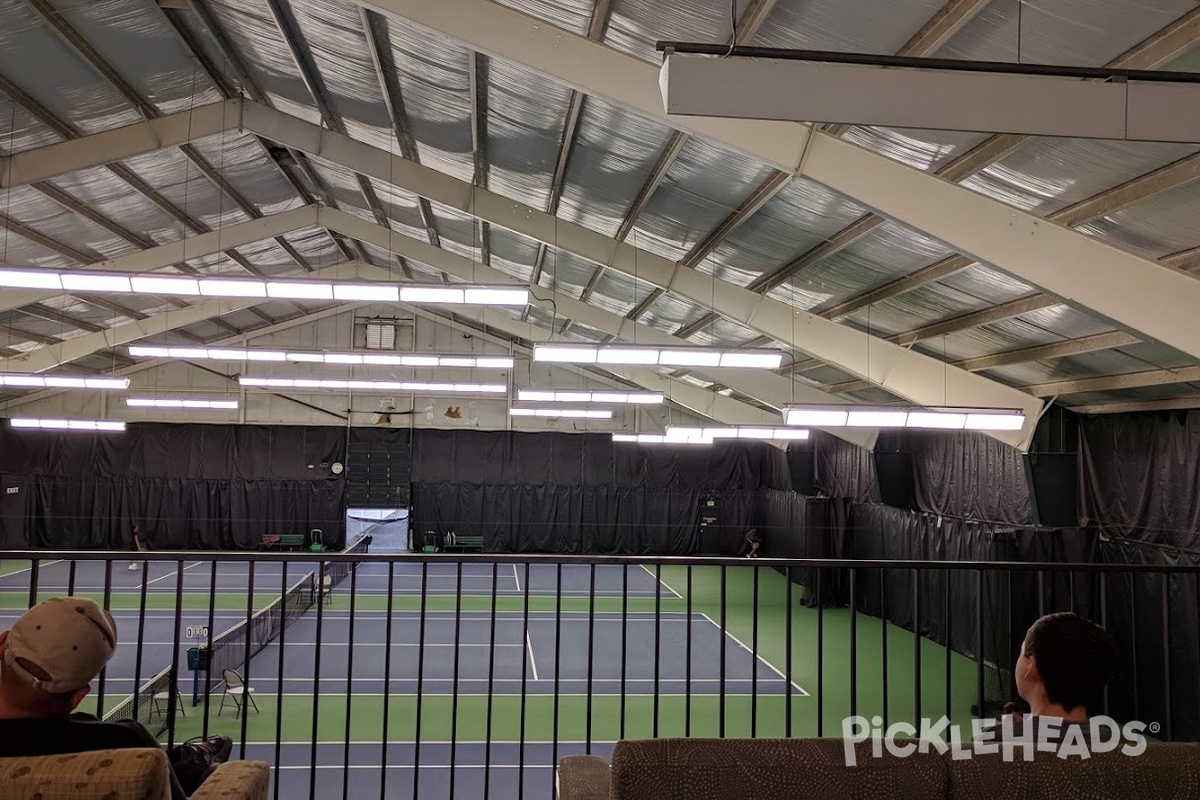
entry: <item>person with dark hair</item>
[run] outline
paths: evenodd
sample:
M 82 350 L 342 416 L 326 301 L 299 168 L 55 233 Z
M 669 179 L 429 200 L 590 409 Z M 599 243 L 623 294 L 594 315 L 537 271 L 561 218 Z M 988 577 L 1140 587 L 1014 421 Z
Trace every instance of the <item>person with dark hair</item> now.
M 88 598 L 55 597 L 28 610 L 6 631 L 0 633 L 0 758 L 61 755 L 109 749 L 162 747 L 150 731 L 134 720 L 102 721 L 92 715 L 75 711 L 90 691 L 91 683 L 114 654 L 118 639 L 113 615 Z M 184 800 L 231 754 L 232 739 L 214 734 L 206 739 L 195 739 L 168 750 L 172 800 Z
M 1066 728 L 1075 728 L 1085 740 L 1089 737 L 1088 705 L 1099 699 L 1113 672 L 1116 654 L 1111 638 L 1102 627 L 1074 613 L 1061 612 L 1041 616 L 1027 631 L 1014 671 L 1018 694 L 1029 705 L 1030 713 L 1026 716 L 1016 712 L 1014 703 L 1006 705 L 1005 712 L 1012 715 L 1013 729 L 1018 732 L 1029 726 L 1040 730 L 1039 718 L 1058 719 L 1057 736 L 1065 736 Z

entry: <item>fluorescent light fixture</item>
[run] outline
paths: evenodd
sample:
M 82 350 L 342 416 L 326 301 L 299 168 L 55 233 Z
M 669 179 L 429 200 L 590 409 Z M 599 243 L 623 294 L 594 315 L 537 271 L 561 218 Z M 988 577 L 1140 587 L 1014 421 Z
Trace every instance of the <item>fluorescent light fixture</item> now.
M 265 388 L 335 390 L 383 391 L 414 393 L 444 393 L 503 394 L 507 392 L 507 386 L 503 384 L 483 384 L 465 383 L 461 384 L 359 380 L 287 378 L 240 377 L 239 384 L 251 388 Z
M 19 388 L 82 388 L 105 389 L 126 389 L 129 385 L 129 379 L 122 377 L 104 377 L 79 375 L 30 374 L 18 373 L 0 373 L 0 386 Z
M 927 411 L 910 411 L 907 416 L 907 427 L 914 428 L 955 430 L 961 430 L 965 428 L 967 415 L 963 413 Z
M 678 367 L 715 367 L 775 369 L 782 365 L 783 355 L 781 351 L 768 349 L 752 350 L 706 350 L 694 348 L 651 348 L 633 345 L 535 345 L 534 360 L 565 363 L 597 363 L 619 365 L 656 365 Z
M 465 303 L 480 305 L 502 305 L 521 306 L 528 305 L 528 290 L 524 288 L 466 288 L 465 293 Z
M 399 301 L 399 287 L 391 284 L 377 283 L 379 284 L 334 284 L 332 290 L 334 299 L 345 301 L 357 301 L 394 303 Z
M 665 435 L 651 434 L 613 434 L 613 441 L 646 444 L 698 445 L 713 445 L 713 439 L 704 437 L 680 438 L 671 439 Z
M 548 389 L 518 389 L 518 400 L 526 402 L 592 403 L 599 404 L 661 404 L 665 400 L 663 393 L 645 392 L 613 392 L 567 391 Z
M 200 295 L 215 297 L 266 297 L 266 286 L 263 281 L 245 280 L 232 280 L 207 278 L 199 280 Z
M 208 400 L 175 398 L 127 398 L 126 403 L 128 407 L 143 408 L 196 409 L 229 410 L 236 410 L 239 402 L 235 399 Z
M 11 418 L 10 423 L 11 427 L 19 429 L 61 430 L 103 432 L 125 432 L 125 422 L 117 420 L 52 419 L 36 418 Z
M 965 425 L 966 430 L 1019 431 L 1024 427 L 1024 415 L 1018 412 L 1007 412 L 1003 413 L 989 412 L 981 412 L 977 413 L 967 413 Z
M 736 368 L 777 369 L 782 365 L 783 353 L 779 351 L 738 351 L 722 353 L 720 367 Z
M 847 427 L 889 428 L 905 427 L 909 413 L 905 410 L 896 411 L 888 410 L 859 410 L 851 409 L 848 414 Z
M 512 369 L 516 360 L 510 357 L 487 357 L 426 354 L 380 354 L 368 352 L 329 353 L 314 351 L 288 351 L 250 348 L 214 348 L 129 346 L 129 354 L 134 357 L 159 358 L 203 359 L 226 361 L 256 361 L 341 364 L 372 366 L 436 367 L 453 368 L 500 369 Z
M 719 366 L 721 361 L 722 353 L 714 350 L 708 351 L 704 350 L 671 349 L 660 351 L 659 364 L 666 366 L 714 367 Z
M 534 345 L 533 361 L 568 363 L 596 363 L 597 357 L 597 348 L 592 346 L 560 346 Z
M 80 274 L 69 272 L 64 272 L 61 277 L 63 289 L 67 291 L 128 293 L 132 291 L 129 277 L 124 275 L 112 275 Z
M 464 303 L 464 288 L 437 287 L 400 286 L 400 302 L 459 304 Z
M 899 428 L 943 430 L 1018 431 L 1025 426 L 1025 416 L 1019 409 L 960 408 L 950 407 L 874 407 L 860 406 L 818 407 L 796 406 L 784 409 L 785 424 L 790 426 Z
M 804 429 L 754 426 L 711 427 L 700 429 L 669 426 L 666 432 L 668 440 L 673 441 L 677 440 L 704 439 L 710 440 L 723 439 L 772 440 L 802 441 L 809 439 L 809 431 Z
M 519 286 L 431 285 L 401 285 L 383 282 L 337 283 L 307 280 L 263 280 L 214 277 L 197 278 L 158 273 L 128 275 L 117 273 L 37 270 L 6 268 L 0 269 L 0 288 L 33 289 L 60 291 L 134 293 L 220 297 L 265 297 L 302 300 L 331 300 L 385 303 L 407 302 L 513 306 L 523 306 L 529 303 L 529 289 Z
M 281 282 L 273 281 L 266 284 L 268 296 L 272 298 L 287 299 L 316 299 L 333 300 L 333 294 L 332 285 L 319 282 Z
M 597 363 L 610 364 L 645 365 L 657 365 L 659 360 L 659 350 L 655 349 L 619 347 L 600 347 L 597 353 Z
M 787 408 L 785 412 L 785 424 L 821 427 L 845 427 L 848 415 L 847 410 L 810 408 Z
M 612 410 L 604 409 L 538 408 L 534 409 L 518 408 L 512 408 L 508 411 L 510 416 L 553 418 L 611 419 L 613 415 Z
M 171 295 L 200 296 L 199 284 L 196 278 L 182 277 L 132 276 L 130 280 L 133 292 L 150 294 Z
M 0 270 L 0 286 L 7 288 L 32 289 L 62 290 L 62 285 L 60 273 L 43 270 Z

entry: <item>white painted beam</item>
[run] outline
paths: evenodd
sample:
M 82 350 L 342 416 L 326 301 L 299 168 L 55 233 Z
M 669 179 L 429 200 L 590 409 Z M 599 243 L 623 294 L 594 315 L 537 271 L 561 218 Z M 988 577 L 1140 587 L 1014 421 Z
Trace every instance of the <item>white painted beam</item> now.
M 241 99 L 234 99 L 207 105 L 146 121 L 28 150 L 0 159 L 0 188 L 11 188 L 47 180 L 77 170 L 101 166 L 145 153 L 186 144 L 208 136 L 235 130 L 240 126 Z
M 1200 284 L 1184 285 L 1165 277 L 1161 267 L 1071 231 L 820 132 L 813 131 L 800 173 L 869 205 L 883 215 L 915 227 L 1048 292 L 1107 317 L 1117 325 L 1190 353 L 1200 351 L 1196 332 L 1187 329 L 1191 313 L 1172 313 L 1180 307 L 1194 309 Z M 417 0 L 372 0 L 368 5 L 390 16 L 411 20 L 497 57 L 511 60 L 676 127 L 690 127 L 696 122 L 669 118 L 662 109 L 654 66 L 489 0 L 446 0 L 433 4 Z M 698 132 L 778 166 L 778 142 L 755 141 L 743 131 L 713 127 Z M 1154 296 L 1130 314 L 1127 297 L 1144 294 L 1147 286 Z M 1161 297 L 1170 300 L 1167 312 L 1154 301 Z M 748 121 L 745 130 L 765 131 Z
M 1040 397 L 1051 397 L 1089 392 L 1108 391 L 1195 382 L 1200 380 L 1200 367 L 1193 366 L 1174 369 L 1160 369 L 1090 378 L 1072 379 L 1033 385 L 1026 387 L 1033 395 Z
M 471 46 L 473 50 L 530 66 L 564 84 L 588 94 L 607 94 L 595 89 L 598 77 L 607 86 L 623 87 L 616 101 L 657 117 L 663 117 L 655 67 L 634 57 L 618 53 L 607 46 L 556 27 L 546 21 L 487 0 L 370 0 L 358 4 L 392 17 L 410 20 L 429 29 L 440 31 Z M 668 123 L 682 130 L 721 141 L 735 149 L 787 171 L 794 171 L 799 165 L 809 130 L 796 123 L 696 118 L 685 121 L 673 120 Z
M 861 149 L 829 136 L 813 140 L 806 175 L 846 193 L 884 214 L 898 219 L 952 245 L 975 258 L 1071 304 L 1108 319 L 1114 325 L 1145 340 L 1161 342 L 1200 359 L 1200 328 L 1194 324 L 1195 310 L 1200 307 L 1200 282 L 1191 276 L 983 196 L 931 177 L 904 165 L 884 159 L 868 174 L 859 174 Z
M 1196 142 L 1200 114 L 1190 110 L 1200 105 L 1200 87 L 1191 84 L 1138 81 L 1097 81 L 1061 76 L 972 72 L 750 57 L 715 58 L 707 55 L 669 53 L 664 57 L 659 79 L 665 112 L 676 116 L 822 123 L 1116 140 Z
M 1011 445 L 1026 447 L 1042 404 L 1025 393 L 979 375 L 973 375 L 929 357 L 806 312 L 725 281 L 687 269 L 670 260 L 613 239 L 373 147 L 265 107 L 247 104 L 244 117 L 246 126 L 267 139 L 272 140 L 451 207 L 675 293 L 764 334 L 831 363 L 917 404 L 1021 408 L 1029 421 L 1025 432 L 999 435 Z
M 290 232 L 312 227 L 317 224 L 318 207 L 314 205 L 300 207 L 260 218 L 230 225 L 218 230 L 185 238 L 179 241 L 136 252 L 117 258 L 91 264 L 86 268 L 90 271 L 106 271 L 128 273 L 147 273 L 190 259 L 203 257 L 279 236 Z M 6 291 L 0 294 L 0 312 L 60 296 L 64 292 Z
M 340 210 L 322 209 L 320 219 L 322 226 L 462 279 L 497 284 L 516 283 L 516 278 L 410 237 L 397 235 L 393 232 Z M 533 303 L 566 318 L 631 343 L 668 346 L 686 344 L 683 340 L 569 296 L 538 287 L 533 292 Z M 771 372 L 734 369 L 695 369 L 696 374 L 779 409 L 790 404 L 841 404 L 845 401 Z M 833 434 L 864 447 L 873 447 L 876 432 L 847 429 L 829 429 Z M 538 341 L 545 341 L 546 331 L 532 323 L 511 320 L 522 338 Z M 385 271 L 360 264 L 358 278 L 365 280 L 378 279 Z
M 262 298 L 242 300 L 207 300 L 183 309 L 173 309 L 141 320 L 137 320 L 33 350 L 0 361 L 0 371 L 40 372 L 74 361 L 101 350 L 108 349 L 236 311 L 263 304 Z M 352 279 L 355 265 L 338 265 L 313 272 L 309 277 L 315 280 Z

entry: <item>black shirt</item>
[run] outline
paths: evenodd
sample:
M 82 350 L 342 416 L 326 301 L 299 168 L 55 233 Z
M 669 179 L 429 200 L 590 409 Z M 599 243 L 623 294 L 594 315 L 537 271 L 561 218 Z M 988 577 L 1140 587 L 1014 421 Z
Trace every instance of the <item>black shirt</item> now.
M 79 753 L 99 750 L 156 747 L 162 746 L 149 731 L 133 720 L 102 722 L 92 715 L 78 713 L 66 716 L 13 719 L 0 719 L 0 758 L 17 757 L 36 757 Z M 187 800 L 187 796 L 171 769 L 172 800 Z

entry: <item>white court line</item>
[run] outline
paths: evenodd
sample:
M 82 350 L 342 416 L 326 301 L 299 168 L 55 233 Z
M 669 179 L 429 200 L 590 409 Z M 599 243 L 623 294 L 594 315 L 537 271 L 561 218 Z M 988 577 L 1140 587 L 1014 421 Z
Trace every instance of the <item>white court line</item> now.
M 148 581 L 144 585 L 140 584 L 133 588 L 140 589 L 144 586 L 148 586 L 158 582 L 175 576 L 179 571 L 168 572 L 168 573 L 158 578 Z M 184 567 L 182 571 L 185 571 L 191 569 L 204 563 L 205 562 L 195 562 L 190 565 Z
M 513 569 L 514 579 L 516 583 L 516 588 L 517 592 L 521 592 L 521 586 L 516 563 L 512 564 Z
M 755 653 L 735 636 L 727 630 L 723 629 L 720 625 L 705 613 L 699 615 L 706 619 L 725 636 L 727 636 L 749 653 L 758 661 L 760 661 L 780 677 L 787 681 L 800 692 L 802 696 L 810 696 L 805 690 L 793 681 L 788 681 L 787 676 L 772 664 L 760 655 Z
M 658 585 L 665 588 L 674 595 L 677 599 L 683 599 L 681 595 L 668 584 L 664 581 L 658 578 L 652 570 L 645 564 L 639 564 L 655 581 Z M 657 591 L 655 596 L 657 596 Z
M 534 658 L 534 653 L 528 629 L 525 634 L 525 641 L 529 657 L 533 672 L 533 680 L 537 681 L 539 680 L 536 662 Z
M 21 569 L 0 575 L 0 580 L 13 576 L 32 571 L 32 566 Z M 65 563 L 62 559 L 50 560 L 52 561 L 42 562 L 39 561 L 38 565 L 39 571 L 53 565 L 61 563 Z

